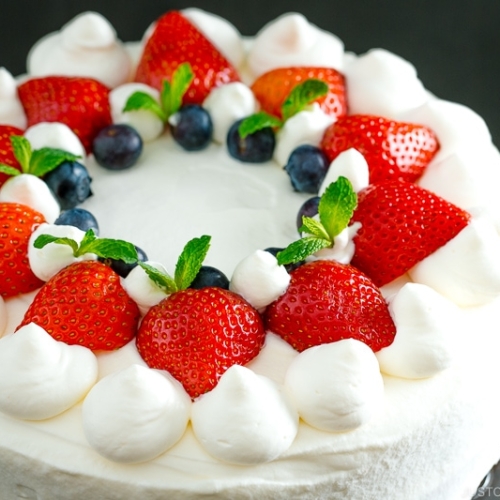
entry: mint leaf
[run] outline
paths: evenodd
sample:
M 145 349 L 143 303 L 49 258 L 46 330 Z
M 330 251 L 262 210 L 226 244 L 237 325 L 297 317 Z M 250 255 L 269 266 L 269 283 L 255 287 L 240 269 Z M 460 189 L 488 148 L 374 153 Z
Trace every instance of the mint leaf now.
M 132 94 L 128 99 L 122 111 L 125 112 L 141 110 L 145 110 L 149 111 L 153 113 L 157 116 L 164 122 L 167 120 L 167 116 L 161 106 L 152 96 L 145 92 L 137 91 Z
M 353 189 L 352 185 L 347 178 L 340 176 L 334 183 L 330 184 L 320 199 L 318 210 L 321 223 L 332 240 L 336 236 L 347 227 L 350 220 L 357 205 L 357 196 Z
M 302 221 L 302 225 L 299 229 L 299 233 L 306 233 L 310 234 L 319 238 L 325 239 L 331 242 L 330 237 L 321 223 L 315 219 L 309 217 L 303 216 Z
M 299 262 L 311 255 L 324 248 L 331 246 L 331 241 L 311 236 L 300 239 L 294 242 L 277 254 L 278 265 L 291 264 Z
M 140 267 L 142 267 L 148 276 L 157 286 L 168 294 L 174 293 L 178 290 L 177 286 L 174 280 L 167 274 L 162 272 L 150 265 L 143 262 L 139 262 Z
M 29 173 L 38 177 L 42 177 L 59 166 L 61 164 L 66 161 L 74 162 L 81 157 L 59 149 L 51 148 L 42 148 L 37 150 L 33 151 L 28 172 Z
M 43 235 L 38 236 L 34 242 L 33 245 L 35 248 L 40 249 L 51 243 L 61 244 L 66 245 L 72 247 L 74 256 L 78 250 L 78 245 L 76 241 L 70 238 L 64 237 L 58 237 L 46 234 L 41 234 Z
M 238 128 L 239 135 L 243 139 L 249 135 L 254 133 L 266 127 L 279 128 L 283 127 L 283 122 L 276 117 L 265 112 L 260 112 L 255 114 L 251 115 L 243 120 L 240 124 Z
M 3 164 L 0 164 L 0 173 L 3 173 L 10 176 L 16 176 L 21 174 L 21 172 L 13 167 Z
M 22 173 L 29 173 L 30 169 L 30 164 L 32 153 L 32 149 L 30 143 L 25 137 L 21 136 L 12 135 L 10 138 L 13 149 L 14 155 L 19 162 L 22 168 Z
M 300 83 L 294 87 L 283 104 L 282 107 L 282 116 L 285 121 L 302 110 L 318 98 L 328 94 L 328 85 L 323 81 L 316 79 L 309 79 Z
M 182 104 L 183 97 L 194 79 L 194 75 L 190 64 L 185 62 L 179 65 L 174 72 L 170 84 L 170 95 L 168 101 L 168 106 L 164 106 L 167 116 L 170 116 L 179 110 Z
M 198 273 L 202 265 L 208 251 L 210 244 L 211 236 L 204 235 L 199 238 L 195 238 L 189 241 L 185 246 L 178 260 L 175 271 L 175 282 L 179 290 L 187 289 Z

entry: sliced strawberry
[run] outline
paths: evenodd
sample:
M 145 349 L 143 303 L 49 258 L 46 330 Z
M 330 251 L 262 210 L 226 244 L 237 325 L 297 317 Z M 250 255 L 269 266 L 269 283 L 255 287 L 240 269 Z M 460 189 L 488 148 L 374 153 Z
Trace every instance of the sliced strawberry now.
M 176 292 L 149 310 L 142 322 L 137 338 L 137 349 L 150 368 L 167 370 L 182 383 L 187 392 L 194 398 L 214 388 L 222 374 L 231 366 L 235 364 L 244 365 L 257 355 L 264 343 L 265 333 L 261 319 L 257 311 L 238 295 L 224 289 L 213 287 L 198 289 L 188 289 Z
M 291 272 L 291 282 L 286 292 L 266 309 L 265 316 L 266 328 L 274 333 L 279 335 L 297 350 L 301 352 L 310 347 L 349 338 L 365 342 L 373 351 L 377 351 L 391 344 L 395 335 L 395 327 L 385 302 L 379 290 L 370 279 L 354 267 L 334 261 L 318 260 L 303 265 Z
M 18 88 L 18 93 L 28 119 L 28 126 L 43 122 L 60 122 L 68 125 L 79 138 L 89 154 L 91 150 L 92 140 L 101 129 L 111 124 L 111 116 L 108 96 L 110 91 L 105 85 L 93 79 L 80 77 L 50 76 L 31 79 L 22 84 Z
M 326 130 L 320 146 L 326 154 L 330 161 L 334 160 L 340 153 L 353 147 L 364 156 L 368 164 L 370 173 L 370 183 L 396 179 L 414 182 L 421 176 L 427 166 L 439 149 L 439 143 L 433 131 L 422 125 L 398 122 L 377 116 L 365 115 L 351 115 L 340 118 Z
M 135 336 L 140 315 L 137 305 L 127 294 L 121 285 L 119 276 L 108 266 L 98 261 L 84 261 L 69 265 L 44 284 L 32 302 L 18 328 L 33 322 L 45 329 L 53 338 L 71 345 L 81 345 L 93 350 L 113 350 L 123 346 Z
M 5 298 L 33 291 L 42 286 L 43 282 L 36 277 L 31 270 L 28 257 L 28 244 L 32 233 L 37 226 L 46 221 L 43 215 L 27 206 L 15 203 L 0 203 L 0 295 Z
M 262 75 L 252 84 L 251 88 L 255 96 L 259 102 L 262 110 L 281 119 L 282 117 L 282 106 L 293 88 L 299 83 L 309 79 L 317 79 L 325 82 L 329 86 L 329 91 L 327 95 L 322 97 L 317 100 L 323 111 L 327 114 L 338 117 L 343 116 L 347 113 L 347 105 L 345 85 L 345 80 L 343 75 L 337 71 L 331 68 L 303 67 L 292 67 L 288 68 L 280 68 L 272 70 Z
M 222 84 L 240 80 L 239 76 L 231 64 L 198 29 L 179 12 L 171 11 L 162 16 L 157 22 L 153 32 L 146 44 L 137 68 L 135 80 L 149 85 L 161 91 L 164 80 L 171 81 L 173 72 L 182 62 L 189 62 L 194 75 L 194 79 L 184 96 L 183 103 L 201 104 L 207 96 L 211 89 Z
M 363 224 L 354 239 L 355 253 L 351 263 L 365 273 L 380 287 L 406 273 L 409 269 L 445 244 L 467 226 L 471 216 L 466 212 L 429 191 L 409 182 L 391 181 L 369 186 L 358 194 L 358 204 L 351 221 Z
M 0 164 L 11 166 L 21 171 L 21 167 L 14 154 L 11 139 L 13 135 L 21 136 L 25 133 L 20 129 L 16 127 L 8 125 L 0 125 Z M 4 183 L 10 176 L 0 173 L 0 186 L 4 184 Z

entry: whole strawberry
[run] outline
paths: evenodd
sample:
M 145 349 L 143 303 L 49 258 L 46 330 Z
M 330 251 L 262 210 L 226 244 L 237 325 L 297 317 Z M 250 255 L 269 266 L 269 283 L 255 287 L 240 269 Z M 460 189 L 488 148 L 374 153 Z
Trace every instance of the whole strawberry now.
M 21 136 L 25 133 L 20 129 L 16 127 L 8 125 L 0 125 L 0 164 L 7 165 L 21 171 L 21 166 L 14 153 L 11 138 L 11 136 Z M 0 172 L 0 186 L 4 184 L 4 183 L 10 176 Z
M 33 291 L 42 286 L 43 282 L 36 277 L 31 270 L 28 257 L 28 244 L 32 233 L 37 226 L 45 221 L 43 215 L 27 206 L 15 203 L 0 203 L 0 295 L 5 298 Z
M 469 223 L 470 215 L 466 212 L 429 191 L 409 182 L 392 181 L 369 186 L 358 194 L 358 205 L 350 222 L 361 222 L 361 227 L 354 239 L 355 251 L 351 264 L 363 271 L 379 286 L 386 284 L 407 272 L 413 266 L 437 250 L 460 232 Z
M 56 76 L 29 79 L 18 87 L 18 93 L 28 119 L 28 127 L 41 122 L 60 122 L 68 125 L 79 138 L 89 154 L 91 150 L 92 142 L 97 133 L 103 128 L 111 124 L 111 116 L 108 96 L 110 91 L 105 85 L 93 79 L 80 77 Z
M 403 123 L 377 116 L 365 115 L 353 115 L 341 117 L 326 130 L 320 145 L 330 161 L 334 160 L 340 153 L 353 147 L 364 156 L 368 164 L 370 176 L 370 184 L 395 179 L 415 182 L 423 173 L 427 166 L 439 149 L 439 143 L 434 133 L 425 126 L 408 123 Z
M 171 11 L 162 16 L 157 22 L 153 32 L 146 44 L 137 68 L 135 79 L 136 81 L 145 83 L 161 91 L 165 80 L 171 81 L 173 73 L 181 63 L 189 63 L 194 74 L 194 78 L 183 99 L 183 104 L 201 104 L 212 88 L 234 81 L 239 81 L 239 77 L 236 71 L 228 61 L 198 29 L 179 12 Z
M 291 272 L 291 282 L 286 292 L 266 309 L 264 318 L 266 329 L 280 336 L 297 350 L 301 352 L 310 347 L 345 339 L 351 338 L 364 342 L 375 352 L 391 344 L 394 338 L 396 329 L 384 300 L 379 290 L 368 277 L 352 266 L 329 260 L 318 260 L 303 265 Z

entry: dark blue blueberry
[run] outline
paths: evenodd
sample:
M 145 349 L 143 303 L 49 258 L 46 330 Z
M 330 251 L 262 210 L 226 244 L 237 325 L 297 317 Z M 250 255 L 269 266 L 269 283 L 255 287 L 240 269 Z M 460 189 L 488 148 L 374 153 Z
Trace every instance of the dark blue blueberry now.
M 109 258 L 103 258 L 99 257 L 98 260 L 104 263 L 110 267 L 121 277 L 126 278 L 131 271 L 138 265 L 137 263 L 127 264 L 121 260 L 117 260 Z M 138 256 L 139 261 L 144 262 L 148 260 L 146 253 L 139 247 L 135 246 Z
M 321 149 L 311 145 L 303 145 L 296 148 L 291 154 L 285 167 L 284 167 L 290 178 L 293 187 L 295 191 L 317 194 L 329 168 L 329 162 L 326 156 Z
M 299 267 L 305 263 L 305 261 L 300 261 L 300 262 L 292 264 L 287 264 L 284 266 L 288 273 Z M 265 249 L 265 251 L 270 253 L 276 257 L 279 252 L 283 250 L 283 248 L 275 247 L 269 247 Z
M 262 163 L 271 160 L 274 152 L 276 141 L 274 131 L 269 127 L 264 128 L 252 134 L 250 134 L 243 139 L 240 136 L 238 128 L 243 120 L 239 120 L 233 124 L 229 130 L 227 137 L 227 146 L 229 154 L 234 158 L 242 162 L 249 163 Z
M 112 170 L 121 170 L 129 168 L 136 163 L 142 152 L 143 146 L 143 142 L 137 131 L 131 126 L 124 124 L 113 124 L 101 130 L 93 140 L 92 149 L 96 162 L 103 167 Z
M 93 229 L 95 235 L 99 235 L 99 228 L 98 223 L 96 219 L 93 214 L 86 210 L 81 208 L 74 208 L 63 211 L 55 221 L 54 224 L 57 225 L 67 225 L 76 227 L 85 232 L 90 229 Z
M 229 289 L 229 281 L 225 274 L 219 270 L 213 267 L 209 266 L 202 266 L 200 270 L 190 286 L 190 288 L 197 289 L 208 287 L 217 287 L 225 289 Z
M 66 161 L 44 176 L 44 180 L 55 196 L 61 207 L 64 210 L 73 208 L 87 199 L 92 193 L 90 187 L 91 179 L 85 166 L 77 162 Z
M 213 126 L 211 118 L 208 112 L 199 105 L 193 104 L 183 105 L 174 115 L 169 118 L 170 127 L 173 138 L 181 147 L 187 151 L 198 151 L 207 147 L 212 140 L 213 130 Z
M 296 224 L 298 230 L 302 225 L 302 217 L 304 216 L 312 218 L 318 214 L 318 210 L 320 199 L 319 195 L 306 200 L 300 208 L 297 215 Z

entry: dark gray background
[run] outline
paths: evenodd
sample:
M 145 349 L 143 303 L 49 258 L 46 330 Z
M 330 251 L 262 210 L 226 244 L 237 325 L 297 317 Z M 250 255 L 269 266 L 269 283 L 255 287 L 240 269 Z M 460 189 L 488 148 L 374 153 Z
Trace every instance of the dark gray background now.
M 245 1 L 211 0 L 200 1 L 118 0 L 0 0 L 0 64 L 16 75 L 25 71 L 26 54 L 35 41 L 48 32 L 56 30 L 77 14 L 85 10 L 96 10 L 103 14 L 114 26 L 123 41 L 138 40 L 153 20 L 167 10 L 185 8 L 190 6 L 199 7 L 227 18 L 245 35 L 253 35 L 267 22 L 287 11 L 301 11 L 310 21 L 340 37 L 348 50 L 361 53 L 373 47 L 383 47 L 404 57 L 413 63 L 427 88 L 439 96 L 468 105 L 486 119 L 496 144 L 500 146 L 500 95 L 498 84 L 500 73 L 500 0 L 388 0 L 384 1 L 366 0 L 249 0 Z

